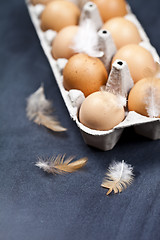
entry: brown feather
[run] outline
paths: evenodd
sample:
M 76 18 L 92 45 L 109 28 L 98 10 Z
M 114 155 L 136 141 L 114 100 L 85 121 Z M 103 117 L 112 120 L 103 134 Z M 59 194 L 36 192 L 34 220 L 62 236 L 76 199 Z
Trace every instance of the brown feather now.
M 70 173 L 75 171 L 81 168 L 86 165 L 88 159 L 85 157 L 80 159 L 73 162 L 72 162 L 74 158 L 73 156 L 69 157 L 65 160 L 65 154 L 63 155 L 58 155 L 57 157 L 53 157 L 45 161 L 43 159 L 39 158 L 38 162 L 36 163 L 36 167 L 37 166 L 45 171 L 49 173 L 56 174 Z
M 59 121 L 56 120 L 55 117 L 51 116 L 47 116 L 41 113 L 38 113 L 35 119 L 34 120 L 35 123 L 39 125 L 42 125 L 49 129 L 53 131 L 58 132 L 66 131 L 67 129 L 61 126 L 59 122 Z

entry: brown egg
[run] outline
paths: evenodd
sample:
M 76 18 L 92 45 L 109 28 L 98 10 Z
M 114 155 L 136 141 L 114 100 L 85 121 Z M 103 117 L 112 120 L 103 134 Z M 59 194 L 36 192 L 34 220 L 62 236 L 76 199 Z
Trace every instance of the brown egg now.
M 45 5 L 50 2 L 55 0 L 31 0 L 31 3 L 34 5 L 41 4 Z
M 97 6 L 98 8 L 103 21 L 104 22 L 105 22 L 110 19 L 116 17 L 121 16 L 125 16 L 127 13 L 126 4 L 125 0 L 92 0 Z
M 72 26 L 68 26 L 62 29 L 57 35 L 54 40 L 52 44 L 52 56 L 56 59 L 60 58 L 64 58 L 68 59 L 75 54 L 75 53 L 71 47 L 73 40 L 78 30 L 78 26 L 74 26 L 76 25 Z
M 151 97 L 150 93 L 151 89 L 154 89 L 156 95 L 155 96 L 156 99 L 159 100 L 160 92 L 160 79 L 156 78 L 144 78 L 137 82 L 131 90 L 129 94 L 128 103 L 128 107 L 129 111 L 134 111 L 145 116 L 149 116 L 148 113 L 147 109 L 148 107 L 148 101 L 150 101 L 149 97 Z
M 103 25 L 102 29 L 104 29 L 108 30 L 111 34 L 115 44 L 117 48 L 118 49 L 124 46 L 132 43 L 137 44 L 141 42 L 141 38 L 136 26 L 130 21 L 122 17 L 115 17 L 117 18 L 113 18 L 108 21 Z
M 80 90 L 85 94 L 83 95 L 87 96 L 92 93 L 100 90 L 100 87 L 106 83 L 108 78 L 108 74 L 103 63 L 97 58 L 91 57 L 86 54 L 76 54 L 70 58 L 64 69 L 63 74 L 64 79 L 63 82 L 64 88 L 67 90 L 76 89 Z
M 80 108 L 79 115 L 79 119 L 82 124 L 89 128 L 97 130 L 109 130 L 116 126 L 117 125 L 123 120 L 125 116 L 125 112 L 123 106 L 119 105 L 117 97 L 113 94 L 105 91 L 100 91 L 92 94 L 87 97 L 82 104 Z
M 153 58 L 150 52 L 144 48 L 138 45 L 134 44 L 129 44 L 119 49 L 115 55 L 112 61 L 112 63 L 117 59 L 123 60 L 127 62 L 131 75 L 135 83 L 141 79 L 145 77 L 147 77 L 147 73 L 153 72 L 156 70 L 156 66 Z
M 62 0 L 60 1 L 53 1 L 47 4 L 41 16 L 41 27 L 43 31 L 50 29 L 57 31 L 59 31 L 63 28 L 70 25 L 77 25 L 79 20 L 80 15 L 80 11 L 76 5 L 71 2 Z

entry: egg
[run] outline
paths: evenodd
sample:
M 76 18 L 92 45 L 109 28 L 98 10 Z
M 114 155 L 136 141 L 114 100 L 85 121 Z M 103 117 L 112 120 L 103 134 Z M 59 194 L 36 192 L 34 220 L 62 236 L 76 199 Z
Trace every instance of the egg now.
M 45 9 L 44 10 L 41 15 L 41 27 L 43 31 L 50 29 L 54 30 L 58 32 L 59 31 L 63 28 L 70 25 L 78 25 L 80 15 L 80 11 L 76 5 L 71 2 L 62 0 L 60 1 L 52 1 L 46 5 Z
M 98 8 L 103 21 L 104 22 L 105 22 L 110 19 L 116 17 L 121 16 L 125 16 L 127 13 L 126 3 L 125 0 L 92 0 L 92 2 L 94 2 L 96 4 Z
M 82 124 L 91 129 L 100 130 L 109 130 L 116 126 L 117 125 L 122 121 L 123 121 L 125 117 L 125 113 L 124 108 L 123 106 L 119 104 L 117 97 L 113 94 L 109 92 L 103 91 L 100 91 L 93 93 L 86 98 L 82 104 L 80 108 L 79 115 L 79 120 Z
M 157 71 L 156 70 L 156 65 L 152 56 L 150 52 L 144 48 L 138 45 L 134 44 L 129 44 L 119 49 L 113 58 L 112 63 L 116 60 L 118 59 L 126 61 L 128 65 L 130 72 L 134 82 L 135 83 L 141 79 L 145 77 L 151 72 Z
M 64 69 L 63 74 L 63 84 L 65 89 L 67 90 L 76 89 L 80 90 L 85 94 L 83 95 L 87 96 L 92 93 L 99 90 L 102 85 L 106 84 L 108 78 L 108 74 L 103 63 L 97 58 L 91 57 L 86 54 L 81 53 L 73 56 L 69 59 Z
M 137 44 L 141 42 L 141 38 L 136 26 L 130 21 L 122 17 L 117 17 L 109 20 L 103 25 L 102 29 L 104 29 L 108 30 L 111 34 L 115 44 L 117 48 L 118 49 L 124 46 L 132 43 Z
M 73 45 L 73 40 L 78 30 L 78 26 L 74 26 L 76 25 L 72 26 L 68 26 L 62 29 L 57 35 L 54 40 L 52 44 L 52 56 L 56 59 L 60 58 L 64 58 L 69 59 L 72 55 L 76 54 L 75 53 L 71 47 L 72 43 Z
M 50 2 L 54 0 L 31 0 L 31 3 L 34 5 L 41 4 L 45 5 Z
M 149 104 L 152 103 L 153 92 L 154 94 L 155 104 L 159 102 L 160 102 L 160 79 L 156 78 L 144 78 L 137 82 L 131 90 L 129 94 L 128 101 L 128 107 L 129 111 L 134 111 L 140 114 L 145 116 L 149 116 L 149 111 L 146 110 L 149 109 Z M 160 118 L 160 113 L 159 116 Z M 151 109 L 150 110 L 151 112 Z

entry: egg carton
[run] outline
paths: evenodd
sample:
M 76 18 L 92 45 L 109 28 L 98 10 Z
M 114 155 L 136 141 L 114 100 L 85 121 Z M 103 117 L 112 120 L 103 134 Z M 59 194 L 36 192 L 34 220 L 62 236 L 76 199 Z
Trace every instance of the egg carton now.
M 94 130 L 90 129 L 79 122 L 78 116 L 78 112 L 81 105 L 85 98 L 83 93 L 79 90 L 74 90 L 66 91 L 63 86 L 63 77 L 62 72 L 68 60 L 66 59 L 60 59 L 56 60 L 52 58 L 51 51 L 51 43 L 55 37 L 57 33 L 55 31 L 49 30 L 43 32 L 40 27 L 40 19 L 39 17 L 43 10 L 45 6 L 39 4 L 35 6 L 30 4 L 29 0 L 26 0 L 26 3 L 30 17 L 34 26 L 40 41 L 42 47 L 48 60 L 54 75 L 67 108 L 72 119 L 75 121 L 81 132 L 85 143 L 92 146 L 105 151 L 110 150 L 115 146 L 125 128 L 133 126 L 136 132 L 137 133 L 144 136 L 154 140 L 160 139 L 160 118 L 151 118 L 143 116 L 133 111 L 127 112 L 126 110 L 126 116 L 123 122 L 122 122 L 109 131 L 102 131 Z M 111 79 L 113 81 L 115 78 L 120 87 L 126 77 L 129 79 L 129 85 L 127 91 L 132 87 L 133 83 L 127 65 L 124 61 L 118 60 L 113 64 L 109 77 L 108 82 L 109 83 Z M 124 17 L 134 23 L 139 31 L 142 41 L 140 45 L 150 51 L 155 61 L 159 63 L 159 57 L 155 48 L 151 45 L 150 41 L 141 25 L 134 14 L 133 14 L 129 5 L 127 6 L 128 14 Z M 110 35 L 107 31 L 99 30 L 99 41 L 103 47 L 103 51 L 108 53 L 100 59 L 104 62 L 104 63 L 108 71 L 110 67 L 111 58 L 114 54 L 116 50 Z M 94 21 L 98 30 L 101 27 L 102 23 L 99 13 L 97 9 L 94 4 L 88 3 L 83 8 L 80 20 L 81 22 L 86 17 Z

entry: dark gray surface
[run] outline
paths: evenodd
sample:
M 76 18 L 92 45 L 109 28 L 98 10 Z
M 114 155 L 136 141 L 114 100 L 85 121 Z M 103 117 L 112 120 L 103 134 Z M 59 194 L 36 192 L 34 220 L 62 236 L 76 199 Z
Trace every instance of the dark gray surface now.
M 132 129 L 127 129 L 119 142 L 113 150 L 105 153 L 85 145 L 79 131 L 74 123 L 70 118 L 46 58 L 42 50 L 23 1 L 17 0 L 1 0 L 0 13 L 0 240 L 102 240 L 106 239 L 117 240 L 160 240 L 160 191 L 160 141 L 152 141 L 135 134 Z M 43 81 L 47 97 L 53 101 L 56 109 L 56 114 L 64 127 L 68 127 L 68 133 L 55 134 L 27 120 L 25 111 L 26 103 L 26 98 L 38 88 Z M 54 176 L 45 174 L 34 165 L 38 156 L 47 157 L 65 152 L 68 156 L 73 154 L 79 157 L 88 156 L 89 160 L 85 170 L 64 176 Z M 107 167 L 112 160 L 123 160 L 133 165 L 136 177 L 134 183 L 125 191 L 118 195 L 105 196 L 106 190 L 100 187 L 101 182 L 104 176 Z M 160 19 L 159 15 L 160 5 L 159 0 L 148 1 L 142 0 L 130 1 L 132 8 L 143 25 L 153 44 L 160 54 L 160 30 Z

